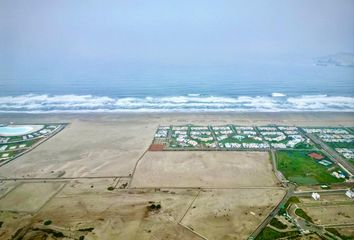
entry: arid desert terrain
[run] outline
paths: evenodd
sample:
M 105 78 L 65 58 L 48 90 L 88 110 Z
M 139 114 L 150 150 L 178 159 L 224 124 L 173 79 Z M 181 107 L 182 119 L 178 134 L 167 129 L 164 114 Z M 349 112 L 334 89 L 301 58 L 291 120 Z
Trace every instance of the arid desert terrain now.
M 206 124 L 223 125 L 228 124 L 251 125 L 279 124 L 305 126 L 327 126 L 354 125 L 354 115 L 350 113 L 258 113 L 148 114 L 113 114 L 12 114 L 0 115 L 0 123 L 14 122 L 19 124 L 42 123 L 69 123 L 66 128 L 28 153 L 0 167 L 0 239 L 122 239 L 127 240 L 132 239 L 246 239 L 285 195 L 285 190 L 278 181 L 272 169 L 272 163 L 267 152 L 220 151 L 210 152 L 204 151 L 186 152 L 154 152 L 148 151 L 158 125 L 183 124 Z M 312 210 L 314 215 L 320 214 L 318 209 Z M 327 208 L 328 215 L 336 212 Z M 332 223 L 329 217 L 325 222 Z

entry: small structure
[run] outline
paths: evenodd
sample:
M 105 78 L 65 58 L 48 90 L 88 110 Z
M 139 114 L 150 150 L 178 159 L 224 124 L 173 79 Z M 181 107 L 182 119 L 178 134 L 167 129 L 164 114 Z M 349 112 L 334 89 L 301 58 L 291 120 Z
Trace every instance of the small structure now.
M 313 152 L 307 155 L 314 159 L 319 160 L 323 159 L 325 157 L 323 155 Z
M 319 161 L 318 162 L 318 163 L 325 166 L 326 167 L 330 166 L 331 164 L 332 166 L 332 162 L 331 162 L 327 160 L 321 160 Z
M 335 172 L 336 171 L 332 172 L 332 176 L 336 177 L 338 179 L 343 178 L 344 180 L 345 176 L 341 171 Z
M 163 144 L 159 144 L 155 143 L 156 144 L 151 144 L 150 149 L 149 147 L 149 151 L 163 151 L 164 147 L 164 145 Z
M 313 192 L 311 196 L 314 200 L 319 200 L 320 199 L 320 195 L 318 193 L 314 192 Z
M 348 189 L 345 194 L 347 196 L 352 199 L 353 197 L 354 199 L 354 192 L 349 189 Z

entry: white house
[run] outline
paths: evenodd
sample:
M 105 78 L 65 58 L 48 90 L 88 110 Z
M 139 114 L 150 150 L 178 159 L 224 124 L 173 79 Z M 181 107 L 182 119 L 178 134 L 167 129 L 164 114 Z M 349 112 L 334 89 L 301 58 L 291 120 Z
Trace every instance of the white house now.
M 320 199 L 320 195 L 318 193 L 314 192 L 313 192 L 311 196 L 314 200 L 319 200 Z
M 350 198 L 354 198 L 354 192 L 349 189 L 348 189 L 345 194 L 347 196 Z

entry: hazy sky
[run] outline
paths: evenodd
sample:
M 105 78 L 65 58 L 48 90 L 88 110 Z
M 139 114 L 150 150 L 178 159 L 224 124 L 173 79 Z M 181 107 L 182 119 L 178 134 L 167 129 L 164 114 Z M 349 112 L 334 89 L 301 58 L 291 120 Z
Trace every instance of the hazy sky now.
M 90 0 L 0 0 L 0 69 L 10 74 L 55 68 L 61 71 L 79 70 L 84 71 L 86 67 L 104 66 L 108 69 L 127 64 L 180 64 L 184 65 L 203 64 L 232 64 L 241 60 L 295 58 L 308 58 L 340 52 L 354 52 L 354 0 L 259 0 L 255 1 L 189 0 L 152 0 L 148 1 Z

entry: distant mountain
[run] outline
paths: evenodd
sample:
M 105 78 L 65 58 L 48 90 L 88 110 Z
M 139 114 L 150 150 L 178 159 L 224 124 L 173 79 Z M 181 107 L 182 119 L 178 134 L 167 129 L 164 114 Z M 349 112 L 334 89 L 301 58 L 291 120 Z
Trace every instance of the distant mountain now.
M 354 54 L 352 53 L 339 53 L 335 54 L 322 57 L 316 58 L 315 61 L 316 65 L 323 66 L 327 66 L 331 65 L 338 66 L 350 67 L 354 67 Z

